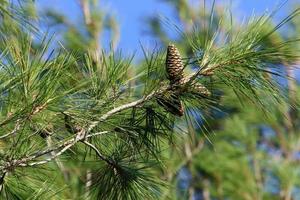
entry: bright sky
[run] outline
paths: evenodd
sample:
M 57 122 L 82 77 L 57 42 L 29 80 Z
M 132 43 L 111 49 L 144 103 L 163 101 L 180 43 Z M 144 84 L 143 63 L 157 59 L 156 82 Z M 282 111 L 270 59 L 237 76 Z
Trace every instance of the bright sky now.
M 121 35 L 119 47 L 129 52 L 133 52 L 139 48 L 140 42 L 146 46 L 150 46 L 153 41 L 150 36 L 145 33 L 145 16 L 158 15 L 165 16 L 172 19 L 173 11 L 168 4 L 161 0 L 99 0 L 100 6 L 117 17 L 121 30 Z M 255 13 L 260 14 L 268 10 L 273 10 L 277 5 L 286 1 L 287 0 L 216 0 L 217 3 L 223 3 L 227 4 L 231 2 L 232 6 L 234 9 L 234 15 L 242 18 L 250 15 L 254 12 Z M 41 8 L 47 7 L 48 8 L 53 8 L 63 13 L 75 21 L 76 19 L 80 18 L 81 13 L 79 9 L 79 0 L 39 0 L 37 2 Z M 283 7 L 282 11 L 278 13 L 280 18 L 280 13 L 284 13 L 284 10 L 288 10 L 289 4 L 299 2 L 300 4 L 300 0 L 289 0 L 287 4 Z M 192 2 L 201 2 L 204 0 L 189 0 Z M 207 2 L 212 2 L 212 0 L 207 0 Z

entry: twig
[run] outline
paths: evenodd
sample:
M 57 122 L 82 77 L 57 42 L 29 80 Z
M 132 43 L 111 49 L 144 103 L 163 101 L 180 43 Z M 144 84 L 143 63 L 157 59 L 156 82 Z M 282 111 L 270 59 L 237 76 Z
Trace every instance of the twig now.
M 98 63 L 100 62 L 100 58 L 101 48 L 99 41 L 99 35 L 101 31 L 95 24 L 97 23 L 94 21 L 93 21 L 90 10 L 89 0 L 79 0 L 80 3 L 84 18 L 86 26 L 88 31 L 91 35 L 94 41 L 94 43 L 93 41 L 94 47 L 91 52 L 92 52 L 92 55 L 95 62 Z
M 80 3 L 82 10 L 85 22 L 86 25 L 90 25 L 92 22 L 91 18 L 90 11 L 89 7 L 88 2 L 87 0 L 80 0 Z
M 32 155 L 18 160 L 14 160 L 7 162 L 5 166 L 0 167 L 0 170 L 4 170 L 5 171 L 10 168 L 19 166 L 23 167 L 28 166 L 32 166 L 45 164 L 51 161 L 62 154 L 63 153 L 74 145 L 79 141 L 83 140 L 83 139 L 97 136 L 109 133 L 109 131 L 103 131 L 96 133 L 90 134 L 85 137 L 84 138 L 84 134 L 80 133 L 77 134 L 72 138 L 55 147 L 46 149 L 47 150 L 37 152 Z M 63 148 L 62 150 L 52 155 L 51 157 L 41 161 L 30 163 L 28 163 L 32 161 L 39 157 L 57 150 Z
M 25 121 L 26 119 L 30 118 L 35 115 L 42 111 L 42 110 L 46 108 L 47 104 L 52 100 L 49 100 L 43 104 L 39 106 L 34 107 L 33 109 L 28 116 L 23 119 L 24 120 L 19 119 L 16 121 L 15 128 L 10 132 L 4 135 L 0 136 L 0 139 L 2 139 L 10 136 L 16 134 L 16 132 L 20 129 L 21 125 L 21 121 Z M 5 124 L 6 120 L 5 121 L 1 123 L 1 125 Z M 10 117 L 9 119 L 11 119 Z
M 67 177 L 69 177 L 66 169 L 64 165 L 59 158 L 55 158 L 57 159 L 54 159 L 58 167 L 63 174 L 65 181 L 68 181 L 69 178 Z M 47 146 L 50 148 L 52 145 L 52 139 L 50 135 L 49 134 L 46 138 Z M 53 150 L 51 153 L 52 156 L 55 156 L 55 152 Z
M 86 136 L 86 138 L 88 138 L 101 135 L 109 133 L 109 131 L 103 131 L 101 132 L 93 133 Z
M 60 151 L 52 155 L 51 157 L 41 161 L 30 163 L 20 163 L 19 166 L 26 167 L 26 166 L 30 166 L 41 165 L 49 162 L 55 159 L 71 147 L 76 143 L 72 143 L 66 146 Z M 26 162 L 25 160 L 24 162 Z
M 160 90 L 155 92 L 153 92 L 141 99 L 135 101 L 118 107 L 111 110 L 105 114 L 100 117 L 99 120 L 95 121 L 91 123 L 87 130 L 87 132 L 89 132 L 95 128 L 100 122 L 104 121 L 111 116 L 122 111 L 130 108 L 135 107 L 141 104 L 142 104 L 148 100 L 152 99 L 157 94 L 161 93 L 164 90 Z
M 98 149 L 97 147 L 87 141 L 83 141 L 84 145 L 85 144 L 94 150 L 100 159 L 106 162 L 111 165 L 114 165 L 111 161 L 104 157 Z
M 90 169 L 87 169 L 86 173 L 86 177 L 85 190 L 85 199 L 91 199 L 89 198 L 90 190 L 90 189 L 92 185 L 92 173 Z
M 16 132 L 20 129 L 21 125 L 21 120 L 20 119 L 18 120 L 17 121 L 13 130 L 10 132 L 4 135 L 0 136 L 0 139 L 3 139 L 12 135 L 16 134 Z
M 8 162 L 3 166 L 0 169 L 5 171 L 5 170 L 13 168 L 19 166 L 23 167 L 30 166 L 45 164 L 46 163 L 53 160 L 54 159 L 59 156 L 75 144 L 79 141 L 85 138 L 85 132 L 83 128 L 81 131 L 76 134 L 76 136 L 60 145 L 60 146 L 54 148 L 50 148 L 43 151 L 39 152 L 36 153 L 31 156 L 25 157 L 21 159 L 17 160 L 13 160 Z M 64 148 L 58 152 L 54 155 L 51 156 L 51 157 L 44 160 L 32 163 L 28 163 L 41 156 L 61 148 Z

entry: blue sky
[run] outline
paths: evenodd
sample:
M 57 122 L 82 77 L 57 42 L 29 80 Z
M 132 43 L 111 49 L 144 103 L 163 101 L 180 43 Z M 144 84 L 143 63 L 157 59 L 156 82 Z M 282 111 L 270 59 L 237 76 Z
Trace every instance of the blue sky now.
M 115 15 L 120 25 L 121 38 L 120 39 L 119 47 L 126 50 L 128 52 L 133 52 L 139 49 L 140 42 L 146 46 L 150 46 L 154 39 L 145 33 L 145 23 L 144 25 L 145 16 L 158 15 L 165 16 L 172 19 L 173 11 L 168 4 L 162 1 L 158 0 L 101 0 L 99 1 L 101 8 Z M 272 10 L 279 4 L 286 0 L 216 0 L 217 3 L 231 3 L 234 10 L 234 15 L 240 18 L 251 15 L 253 12 L 259 14 L 260 14 L 268 10 Z M 63 13 L 73 20 L 79 19 L 81 14 L 79 7 L 78 0 L 40 0 L 38 1 L 40 9 L 47 8 L 53 8 Z M 283 12 L 288 9 L 290 3 L 300 2 L 300 0 L 290 0 L 278 14 L 278 19 Z M 192 1 L 203 1 L 201 0 L 189 0 Z M 213 0 L 207 0 L 207 2 L 211 2 Z

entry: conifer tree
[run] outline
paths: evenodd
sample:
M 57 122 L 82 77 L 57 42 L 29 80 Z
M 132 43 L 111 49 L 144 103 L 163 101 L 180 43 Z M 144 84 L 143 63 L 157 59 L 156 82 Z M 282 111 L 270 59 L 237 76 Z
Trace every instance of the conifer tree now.
M 279 41 L 271 39 L 284 24 L 288 23 L 298 15 L 299 9 L 295 10 L 277 25 L 269 26 L 272 14 L 259 17 L 252 17 L 246 24 L 224 24 L 226 16 L 215 15 L 214 4 L 208 14 L 204 16 L 204 30 L 195 23 L 191 28 L 181 31 L 181 41 L 165 41 L 174 44 L 160 50 L 155 49 L 148 51 L 142 47 L 144 54 L 144 61 L 138 64 L 132 62 L 133 57 L 127 57 L 113 47 L 106 52 L 98 42 L 100 33 L 106 28 L 117 31 L 113 17 L 92 9 L 93 1 L 80 0 L 84 20 L 81 27 L 70 25 L 65 17 L 52 12 L 46 13 L 57 25 L 58 21 L 67 30 L 61 38 L 52 37 L 40 30 L 38 25 L 34 20 L 39 17 L 34 11 L 34 1 L 16 2 L 0 1 L 1 18 L 0 31 L 1 66 L 0 77 L 1 104 L 0 121 L 1 130 L 0 137 L 0 195 L 2 199 L 162 199 L 177 195 L 169 183 L 179 179 L 178 173 L 185 168 L 195 169 L 192 182 L 200 184 L 190 187 L 190 198 L 197 194 L 197 190 L 202 190 L 203 195 L 207 200 L 211 197 L 243 199 L 261 198 L 265 195 L 263 188 L 245 187 L 241 192 L 231 193 L 241 182 L 247 180 L 251 184 L 263 184 L 260 173 L 252 175 L 252 171 L 247 162 L 251 161 L 256 171 L 262 172 L 256 168 L 255 140 L 247 135 L 241 119 L 236 116 L 235 131 L 242 130 L 238 133 L 216 134 L 212 145 L 224 152 L 224 157 L 236 156 L 238 162 L 218 161 L 210 148 L 210 137 L 202 138 L 212 131 L 217 132 L 218 126 L 231 127 L 232 120 L 216 120 L 208 118 L 231 106 L 236 109 L 236 99 L 265 111 L 269 111 L 271 103 L 277 105 L 285 101 L 285 96 L 273 76 L 285 76 L 276 70 L 284 63 L 291 65 L 297 61 L 299 53 L 294 45 L 299 41 L 295 38 Z M 235 178 L 241 174 L 249 179 L 236 179 L 237 182 L 223 182 L 226 173 L 238 168 Z M 289 182 L 284 182 L 283 195 L 288 198 L 291 190 Z M 248 139 L 242 147 L 234 139 L 244 136 Z M 287 180 L 286 174 L 280 172 L 280 168 L 275 168 L 283 180 Z M 185 157 L 177 153 L 179 148 L 185 150 Z M 215 161 L 220 162 L 220 170 L 216 169 Z M 225 143 L 228 139 L 236 148 Z M 179 191 L 179 198 L 186 196 Z M 247 115 L 247 111 L 243 110 L 242 114 Z M 168 172 L 165 166 L 171 166 Z M 200 178 L 201 182 L 193 181 Z M 186 8 L 180 4 L 179 8 Z

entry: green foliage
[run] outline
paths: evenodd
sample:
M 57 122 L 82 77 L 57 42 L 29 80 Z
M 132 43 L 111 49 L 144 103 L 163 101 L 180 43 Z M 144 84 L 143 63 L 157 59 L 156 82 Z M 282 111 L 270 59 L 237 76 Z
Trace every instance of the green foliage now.
M 176 153 L 170 152 L 165 154 L 169 159 L 167 165 L 170 170 L 166 172 L 169 182 L 173 183 L 173 187 L 166 191 L 162 199 L 188 199 L 192 198 L 215 199 L 298 199 L 298 160 L 296 147 L 298 142 L 299 124 L 299 99 L 296 94 L 297 88 L 295 81 L 291 79 L 292 66 L 297 60 L 298 38 L 295 34 L 298 26 L 294 25 L 299 19 L 297 9 L 276 26 L 270 18 L 274 13 L 260 17 L 253 17 L 244 24 L 234 23 L 232 14 L 229 19 L 217 6 L 213 14 L 203 12 L 203 8 L 196 7 L 185 1 L 170 1 L 171 5 L 177 10 L 180 25 L 185 29 L 174 28 L 180 33 L 177 38 L 177 46 L 181 46 L 181 52 L 189 58 L 187 62 L 191 67 L 187 66 L 186 71 L 200 70 L 199 81 L 212 91 L 214 103 L 201 107 L 200 111 L 201 119 L 196 123 L 192 123 L 193 129 L 189 129 L 189 136 L 180 141 Z M 166 23 L 156 18 L 151 18 L 153 34 L 166 45 L 170 37 L 164 28 Z M 293 27 L 285 26 L 281 33 L 278 29 L 287 23 Z M 199 111 L 190 115 L 197 119 Z M 214 68 L 214 73 L 208 73 L 210 68 Z M 196 101 L 194 106 L 189 106 L 195 108 L 200 102 Z M 202 136 L 207 137 L 207 133 L 211 133 L 208 140 Z M 180 176 L 189 176 L 187 181 Z M 283 71 L 287 71 L 287 75 L 291 77 L 287 78 Z M 264 136 L 271 132 L 273 136 Z M 183 10 L 189 15 L 182 15 Z M 179 6 L 184 2 L 186 6 Z M 205 142 L 210 141 L 212 146 Z M 190 95 L 187 99 L 193 99 Z M 261 109 L 256 108 L 258 104 Z
M 180 49 L 185 51 L 185 63 L 184 79 L 175 84 L 169 82 L 165 67 L 165 50 L 154 49 L 148 52 L 143 46 L 144 60 L 136 66 L 132 63 L 133 57 L 125 57 L 121 51 L 114 51 L 114 43 L 108 51 L 103 50 L 98 41 L 103 30 L 107 28 L 115 33 L 118 29 L 114 18 L 91 7 L 96 3 L 82 0 L 81 5 L 84 18 L 83 29 L 69 23 L 67 19 L 53 12 L 46 13 L 55 23 L 68 27 L 61 42 L 57 42 L 47 34 L 37 33 L 34 25 L 30 24 L 18 8 L 6 9 L 1 26 L 0 47 L 1 51 L 0 64 L 0 109 L 0 147 L 1 157 L 0 170 L 2 178 L 0 194 L 3 199 L 149 199 L 165 198 L 177 187 L 168 186 L 164 182 L 174 183 L 180 170 L 184 167 L 188 168 L 194 177 L 190 184 L 196 189 L 209 190 L 212 197 L 239 199 L 257 199 L 268 195 L 258 185 L 259 179 L 255 173 L 257 165 L 278 175 L 283 187 L 289 190 L 291 184 L 289 176 L 297 176 L 297 170 L 287 162 L 286 167 L 265 162 L 262 158 L 269 157 L 264 151 L 256 151 L 259 138 L 258 128 L 252 125 L 267 120 L 263 117 L 253 117 L 257 111 L 253 104 L 260 104 L 262 113 L 274 109 L 266 103 L 284 102 L 285 97 L 275 80 L 270 76 L 284 76 L 279 72 L 273 70 L 286 63 L 293 64 L 298 57 L 298 53 L 293 46 L 297 39 L 281 40 L 273 36 L 281 26 L 287 23 L 297 15 L 299 10 L 295 11 L 280 23 L 270 29 L 265 27 L 270 23 L 270 16 L 254 17 L 247 23 L 238 28 L 232 24 L 228 29 L 221 16 L 214 16 L 214 10 L 203 18 L 210 23 L 204 31 L 197 27 L 182 31 L 178 41 Z M 181 19 L 187 19 L 197 15 L 187 12 L 189 4 L 185 1 L 177 1 Z M 165 107 L 175 107 L 183 102 L 184 116 L 180 118 L 176 113 Z M 215 112 L 220 113 L 225 108 L 232 112 L 230 117 L 222 117 L 218 120 L 213 119 Z M 33 5 L 28 2 L 28 12 L 34 16 Z M 273 118 L 265 122 L 275 126 L 277 121 Z M 0 9 L 13 5 L 6 2 L 1 4 Z M 240 100 L 246 107 L 236 103 L 236 99 Z M 290 168 L 288 175 L 282 171 Z M 21 25 L 26 19 L 27 25 Z M 298 181 L 294 178 L 292 184 Z

